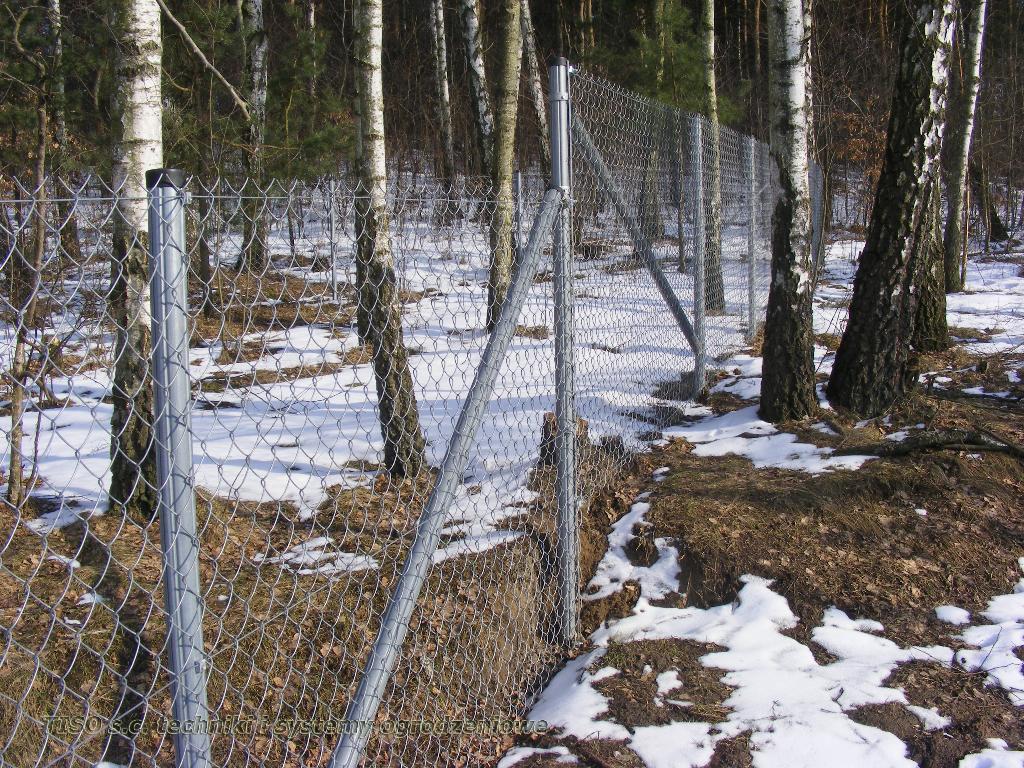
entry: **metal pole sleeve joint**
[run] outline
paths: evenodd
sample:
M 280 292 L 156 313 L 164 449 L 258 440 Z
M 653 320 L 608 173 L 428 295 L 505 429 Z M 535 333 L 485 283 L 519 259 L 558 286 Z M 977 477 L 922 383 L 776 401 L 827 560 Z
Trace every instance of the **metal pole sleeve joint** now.
M 569 77 L 571 68 L 565 59 L 555 59 L 549 68 L 549 109 L 551 118 L 550 129 L 550 142 L 552 150 L 551 161 L 551 188 L 562 190 L 563 196 L 568 196 L 571 184 L 570 105 Z

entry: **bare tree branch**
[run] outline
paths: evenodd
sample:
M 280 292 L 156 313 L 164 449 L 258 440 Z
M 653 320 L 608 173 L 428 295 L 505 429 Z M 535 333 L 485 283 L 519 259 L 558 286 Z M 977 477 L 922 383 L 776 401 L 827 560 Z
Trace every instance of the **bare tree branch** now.
M 247 103 L 230 83 L 208 59 L 191 37 L 185 27 L 173 14 L 163 0 L 156 0 L 162 11 L 179 32 L 188 46 L 199 60 L 217 79 L 227 90 L 236 104 L 241 110 L 246 121 L 250 123 L 251 119 Z

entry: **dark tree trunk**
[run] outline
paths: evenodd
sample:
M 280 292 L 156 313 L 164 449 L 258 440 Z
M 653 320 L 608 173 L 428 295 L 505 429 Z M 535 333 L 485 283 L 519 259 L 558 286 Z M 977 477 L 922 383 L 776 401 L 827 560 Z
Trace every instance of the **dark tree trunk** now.
M 513 190 L 513 177 L 517 106 L 519 98 L 520 64 L 522 57 L 522 29 L 520 21 L 521 6 L 519 0 L 503 0 L 500 6 L 501 51 L 496 79 L 496 118 L 492 140 L 491 194 L 493 198 L 489 237 L 491 252 L 490 274 L 488 283 L 487 328 L 492 331 L 498 322 L 511 284 L 514 257 L 513 238 L 514 211 Z
M 973 159 L 969 164 L 969 177 L 972 196 L 976 202 L 981 217 L 982 225 L 985 229 L 987 241 L 996 242 L 1005 242 L 1009 239 L 1009 235 L 998 214 L 992 198 L 986 172 L 982 165 Z
M 930 196 L 928 225 L 926 235 L 920 244 L 917 290 L 919 295 L 913 342 L 914 348 L 920 352 L 933 352 L 948 349 L 949 337 L 946 313 L 945 264 L 942 237 L 942 217 L 938 183 L 933 185 Z
M 878 416 L 913 385 L 915 377 L 910 370 L 910 350 L 917 307 L 917 295 L 912 289 L 917 273 L 918 243 L 928 232 L 928 194 L 935 177 L 944 116 L 952 15 L 951 0 L 920 0 L 913 17 L 905 25 L 887 135 L 887 143 L 865 247 L 860 257 L 847 327 L 838 350 L 827 392 L 833 404 L 866 416 Z
M 661 220 L 658 184 L 659 178 L 659 159 L 657 150 L 652 149 L 648 156 L 643 174 L 640 181 L 640 225 L 644 236 L 653 242 L 662 238 L 664 234 Z
M 154 451 L 152 417 L 155 407 L 148 355 L 151 348 L 151 331 L 146 322 L 134 322 L 128 313 L 132 297 L 144 294 L 148 279 L 148 234 L 143 231 L 133 232 L 115 224 L 110 295 L 117 297 L 129 296 L 127 301 L 112 302 L 111 313 L 116 326 L 114 376 L 111 391 L 112 404 L 111 431 L 112 435 L 110 500 L 113 511 L 131 518 L 142 524 L 148 524 L 155 513 L 157 502 L 156 464 Z

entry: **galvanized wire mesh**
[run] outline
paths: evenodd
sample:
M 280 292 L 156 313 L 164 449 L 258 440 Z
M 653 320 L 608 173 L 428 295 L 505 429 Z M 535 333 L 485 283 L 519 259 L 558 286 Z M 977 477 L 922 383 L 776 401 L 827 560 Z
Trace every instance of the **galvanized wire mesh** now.
M 357 210 L 370 196 L 339 181 L 263 186 L 191 181 L 186 216 L 189 305 L 188 368 L 201 593 L 210 709 L 219 720 L 211 739 L 213 765 L 318 764 L 331 755 L 348 702 L 485 343 L 490 222 L 502 202 L 474 182 L 455 192 L 427 183 L 396 185 L 386 194 L 392 273 L 366 270 L 367 289 L 357 291 Z M 109 498 L 115 339 L 119 325 L 148 330 L 148 297 L 140 296 L 136 317 L 112 307 L 112 253 L 117 207 L 131 202 L 93 178 L 75 190 L 27 189 L 8 179 L 2 226 L 6 453 L 9 457 L 14 394 L 24 403 L 25 495 L 4 508 L 0 664 L 3 753 L 21 764 L 165 764 L 171 761 L 166 611 L 150 458 L 173 447 L 153 442 L 150 371 L 129 408 L 122 448 L 135 463 L 129 504 L 114 511 Z M 417 764 L 469 749 L 498 751 L 508 732 L 462 734 L 457 722 L 516 715 L 542 667 L 555 659 L 549 612 L 553 550 L 546 536 L 545 472 L 537 467 L 544 415 L 552 409 L 551 283 L 536 280 L 445 528 L 381 721 L 448 721 L 442 733 L 379 733 L 371 745 L 378 763 Z M 383 358 L 378 305 L 389 289 L 401 314 L 404 358 Z M 411 382 L 419 419 L 394 409 L 384 427 L 380 380 L 401 388 L 403 375 Z M 389 439 L 425 443 L 422 466 L 385 466 Z M 46 229 L 41 259 L 34 265 L 39 225 Z M 372 340 L 359 340 L 361 308 Z M 129 244 L 146 250 L 145 229 Z M 20 373 L 14 362 L 20 348 L 28 358 Z M 24 320 L 28 295 L 35 304 L 34 318 Z M 528 229 L 536 201 L 523 214 Z
M 758 331 L 766 305 L 770 267 L 770 219 L 777 187 L 766 145 L 702 118 L 669 107 L 585 73 L 575 72 L 572 82 L 573 119 L 586 133 L 610 172 L 610 181 L 620 192 L 676 295 L 695 324 L 702 318 L 701 340 L 707 359 L 721 359 L 745 346 Z M 573 202 L 579 291 L 590 281 L 601 282 L 601 272 L 619 275 L 614 287 L 634 319 L 628 339 L 646 339 L 647 357 L 631 365 L 613 353 L 581 363 L 581 388 L 590 377 L 608 376 L 635 381 L 632 404 L 667 406 L 650 400 L 654 392 L 688 400 L 703 382 L 693 380 L 697 358 L 664 305 L 627 225 L 609 202 L 607 189 L 578 140 L 574 152 Z M 587 349 L 586 334 L 601 335 L 603 329 L 620 327 L 622 320 L 595 303 L 591 318 L 580 320 L 580 349 Z M 703 252 L 704 302 L 695 302 L 695 252 Z M 586 302 L 581 302 L 580 314 L 586 317 Z
M 178 382 L 187 377 L 188 430 L 154 431 L 168 412 L 166 396 L 153 401 L 151 353 L 169 331 L 150 331 L 147 260 L 150 232 L 136 214 L 147 204 L 91 178 L 32 187 L 0 178 L 0 295 L 5 483 L 0 530 L 0 756 L 16 765 L 167 765 L 174 761 L 174 653 L 202 674 L 209 706 L 211 765 L 326 765 L 343 730 L 369 726 L 342 721 L 360 678 L 489 338 L 486 325 L 496 222 L 511 206 L 519 258 L 538 211 L 543 186 L 526 173 L 518 200 L 496 199 L 486 182 L 469 179 L 448 190 L 422 177 L 395 174 L 388 190 L 366 190 L 336 178 L 313 183 L 189 182 L 181 253 L 189 303 Z M 566 653 L 558 621 L 559 540 L 555 505 L 555 308 L 550 237 L 543 251 L 460 478 L 367 748 L 367 765 L 483 765 L 505 751 L 534 693 Z M 695 119 L 579 73 L 572 82 L 574 119 L 587 129 L 678 298 L 693 313 L 695 234 L 704 230 L 704 253 L 718 254 L 713 232 L 720 232 L 721 291 L 704 312 L 704 348 L 712 358 L 739 349 L 757 326 L 766 296 L 768 221 L 774 192 L 765 148 L 722 128 L 716 150 L 703 120 L 700 161 L 706 178 L 718 159 L 722 194 L 704 190 L 699 207 L 691 144 Z M 695 355 L 637 255 L 637 246 L 589 166 L 576 153 L 572 189 L 575 316 L 569 331 L 575 365 L 581 589 L 594 572 L 607 522 L 599 500 L 693 392 Z M 169 487 L 159 462 L 180 450 L 182 438 L 191 443 L 196 532 L 157 512 L 157 497 Z M 166 578 L 193 577 L 205 655 L 168 632 L 168 615 L 187 622 L 188 589 L 167 591 Z M 197 571 L 170 567 L 172 548 L 182 547 Z

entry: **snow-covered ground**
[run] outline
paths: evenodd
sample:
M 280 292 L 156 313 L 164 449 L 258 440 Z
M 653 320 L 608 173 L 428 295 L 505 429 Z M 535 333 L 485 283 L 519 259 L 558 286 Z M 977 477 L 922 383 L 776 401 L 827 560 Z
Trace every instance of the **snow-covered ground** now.
M 914 767 L 906 744 L 890 732 L 852 720 L 849 711 L 868 704 L 900 703 L 920 719 L 923 730 L 941 729 L 950 723 L 942 712 L 913 705 L 902 690 L 882 684 L 899 664 L 914 661 L 986 672 L 988 684 L 1000 687 L 1012 703 L 1024 708 L 1024 672 L 1020 654 L 1024 644 L 1024 556 L 1019 559 L 1021 578 L 1012 593 L 993 597 L 979 617 L 956 606 L 935 606 L 936 618 L 962 630 L 953 646 L 901 647 L 885 637 L 885 626 L 869 617 L 849 616 L 832 606 L 811 633 L 812 642 L 830 653 L 836 660 L 819 664 L 808 645 L 784 633 L 799 622 L 785 598 L 773 590 L 771 582 L 751 573 L 734 602 L 705 609 L 664 607 L 651 604 L 670 592 L 686 592 L 680 583 L 679 554 L 670 538 L 655 539 L 659 557 L 649 568 L 630 561 L 626 548 L 651 507 L 644 492 L 611 531 L 608 551 L 598 566 L 585 600 L 602 599 L 622 589 L 627 580 L 640 583 L 640 597 L 628 616 L 602 624 L 588 639 L 585 652 L 568 663 L 543 691 L 528 717 L 545 721 L 558 733 L 583 739 L 619 739 L 652 768 L 695 768 L 708 764 L 718 742 L 746 732 L 755 768 Z M 609 699 L 594 685 L 624 672 L 602 662 L 611 644 L 672 638 L 722 646 L 699 660 L 706 667 L 721 672 L 721 681 L 733 689 L 722 705 L 729 710 L 724 722 L 681 721 L 629 729 L 609 716 Z M 663 431 L 664 438 L 682 438 L 693 444 L 696 456 L 741 455 L 758 467 L 777 467 L 812 473 L 859 468 L 870 456 L 833 456 L 831 450 L 806 444 L 758 419 L 756 405 L 717 416 L 705 408 L 703 418 Z M 1024 273 L 1018 263 L 971 262 L 966 290 L 949 298 L 949 324 L 986 331 L 992 340 L 969 345 L 977 353 L 1021 351 L 1024 340 Z M 820 333 L 842 333 L 859 242 L 842 242 L 832 245 L 827 271 L 815 302 L 815 330 Z M 760 391 L 761 359 L 739 354 L 720 363 L 728 375 L 713 388 L 755 401 Z M 993 738 L 988 748 L 961 760 L 961 768 L 1024 768 L 1024 752 L 1009 750 L 1004 740 Z M 659 671 L 655 706 L 688 706 L 687 681 L 674 670 Z M 561 747 L 545 749 L 517 747 L 506 754 L 498 767 L 509 768 L 532 754 L 547 754 L 561 762 L 572 763 L 576 758 Z M 830 371 L 832 354 L 820 347 L 815 351 L 819 370 Z M 668 467 L 654 471 L 653 482 L 665 480 Z M 906 431 L 889 434 L 890 439 L 906 439 Z M 700 416 L 700 406 L 693 406 L 690 415 Z
M 377 480 L 382 448 L 372 367 L 365 358 L 347 357 L 358 345 L 356 334 L 328 300 L 331 271 L 313 272 L 307 264 L 331 254 L 323 214 L 310 204 L 294 250 L 289 243 L 286 222 L 279 218 L 269 234 L 275 268 L 265 278 L 302 280 L 311 323 L 284 329 L 251 326 L 228 340 L 217 336 L 189 351 L 192 384 L 215 377 L 233 376 L 225 391 L 198 391 L 192 414 L 194 469 L 197 485 L 217 498 L 293 505 L 309 529 L 308 539 L 291 540 L 284 552 L 268 544 L 259 561 L 292 569 L 330 573 L 377 567 L 377 560 L 360 551 L 344 551 L 326 538 L 317 516 L 335 526 L 344 510 L 331 505 L 331 489 L 369 486 Z M 489 254 L 486 227 L 468 217 L 441 228 L 433 220 L 434 200 L 403 200 L 392 226 L 394 254 L 401 287 L 412 298 L 404 306 L 403 323 L 429 463 L 439 465 L 489 336 L 484 332 Z M 575 283 L 577 406 L 594 442 L 614 434 L 632 449 L 643 449 L 649 409 L 660 402 L 651 394 L 659 383 L 676 380 L 693 367 L 693 356 L 647 272 L 640 269 L 622 232 L 607 239 L 598 257 L 578 262 Z M 542 420 L 554 405 L 553 303 L 550 276 L 550 255 L 546 255 L 518 323 L 530 332 L 516 337 L 501 369 L 457 497 L 442 532 L 447 543 L 436 560 L 487 549 L 517 536 L 498 528 L 534 497 L 527 485 L 538 455 Z M 26 414 L 24 447 L 41 481 L 35 493 L 52 501 L 53 511 L 27 523 L 40 534 L 105 511 L 110 463 L 110 325 L 87 316 L 86 287 L 103 294 L 107 271 L 99 239 L 91 263 L 53 289 L 62 300 L 44 334 L 69 335 L 65 356 L 100 358 L 98 366 L 70 366 L 48 384 L 63 406 Z M 725 230 L 726 313 L 708 318 L 709 351 L 716 356 L 741 348 L 748 321 L 747 237 L 742 226 Z M 686 306 L 692 305 L 692 278 L 676 270 L 676 243 L 666 239 L 657 246 L 669 279 Z M 350 228 L 337 232 L 335 274 L 343 296 L 355 279 Z M 211 245 L 221 264 L 232 265 L 241 243 L 238 229 L 214 232 Z M 760 261 L 755 272 L 755 305 L 765 304 L 768 263 Z M 258 309 L 294 313 L 275 297 L 269 281 Z M 0 359 L 10 360 L 14 338 L 10 326 L 0 329 Z M 0 455 L 7 456 L 10 417 L 0 419 Z M 230 303 L 236 312 L 246 305 L 239 293 Z M 104 201 L 97 201 L 93 213 L 102 219 Z M 194 200 L 189 215 L 202 210 Z
M 735 602 L 705 609 L 660 607 L 651 604 L 670 590 L 679 591 L 679 553 L 667 539 L 657 539 L 659 558 L 651 567 L 636 566 L 623 549 L 650 506 L 641 496 L 613 530 L 610 547 L 592 581 L 593 597 L 605 597 L 630 579 L 640 583 L 641 595 L 629 616 L 603 625 L 588 638 L 588 650 L 567 664 L 546 688 L 528 716 L 566 735 L 584 739 L 620 739 L 643 759 L 648 768 L 696 768 L 708 763 L 718 742 L 747 732 L 756 768 L 817 768 L 828 755 L 828 766 L 908 768 L 917 765 L 906 756 L 907 746 L 892 733 L 854 721 L 847 713 L 860 706 L 894 702 L 906 705 L 928 731 L 950 724 L 940 711 L 913 705 L 902 690 L 882 684 L 898 664 L 914 661 L 985 671 L 991 684 L 1001 686 L 1012 701 L 1024 707 L 1024 679 L 1015 650 L 1024 646 L 1024 557 L 1020 558 L 1021 578 L 1013 593 L 994 597 L 980 619 L 963 629 L 959 651 L 945 646 L 903 648 L 885 637 L 884 625 L 868 618 L 851 617 L 834 607 L 826 610 L 820 625 L 812 631 L 813 641 L 837 660 L 819 664 L 809 646 L 783 633 L 799 623 L 784 597 L 773 591 L 771 582 L 755 575 L 747 576 Z M 724 650 L 702 656 L 701 664 L 722 672 L 721 681 L 734 689 L 723 704 L 730 712 L 723 723 L 685 721 L 630 729 L 606 717 L 609 701 L 593 684 L 622 672 L 601 662 L 610 644 L 675 638 L 722 646 Z M 964 759 L 960 766 L 1024 767 L 1024 754 L 994 742 L 990 749 Z M 686 681 L 666 670 L 658 676 L 658 701 L 688 706 Z M 533 753 L 531 748 L 515 748 L 498 765 L 507 768 Z M 962 620 L 962 608 L 939 606 L 939 618 Z

